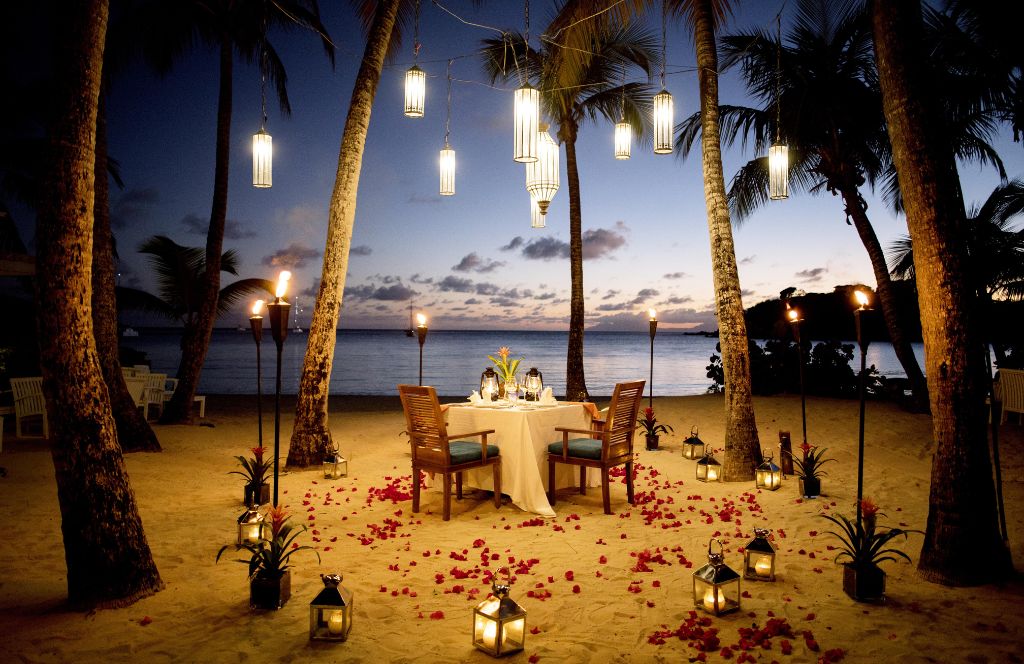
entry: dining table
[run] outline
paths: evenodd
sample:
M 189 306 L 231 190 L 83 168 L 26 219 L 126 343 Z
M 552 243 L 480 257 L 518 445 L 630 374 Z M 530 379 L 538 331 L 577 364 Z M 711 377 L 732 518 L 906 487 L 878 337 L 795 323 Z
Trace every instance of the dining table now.
M 512 503 L 525 511 L 547 517 L 557 516 L 546 495 L 548 479 L 547 464 L 548 444 L 561 440 L 562 433 L 555 431 L 556 427 L 590 430 L 597 409 L 592 403 L 564 402 L 549 404 L 521 401 L 515 404 L 500 401 L 479 403 L 451 404 L 445 411 L 449 435 L 493 429 L 496 433 L 488 435 L 487 442 L 499 446 L 501 456 L 501 489 L 503 494 L 508 495 Z M 464 471 L 463 484 L 485 490 L 493 490 L 491 469 Z M 556 464 L 556 487 L 578 486 L 578 473 L 575 467 L 564 464 Z M 600 486 L 600 472 L 588 468 L 586 481 L 589 487 Z M 582 437 L 586 434 L 573 434 L 572 437 Z

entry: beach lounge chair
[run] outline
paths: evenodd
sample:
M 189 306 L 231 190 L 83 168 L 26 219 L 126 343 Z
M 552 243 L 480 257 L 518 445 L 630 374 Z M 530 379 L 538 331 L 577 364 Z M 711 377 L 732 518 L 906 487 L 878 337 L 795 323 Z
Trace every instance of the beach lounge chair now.
M 586 468 L 592 467 L 601 469 L 604 514 L 611 514 L 610 499 L 609 468 L 624 464 L 628 503 L 634 504 L 634 496 L 632 479 L 633 439 L 637 416 L 642 398 L 645 381 L 641 380 L 616 384 L 605 422 L 600 429 L 581 430 L 558 427 L 554 430 L 562 433 L 562 440 L 549 445 L 548 463 L 549 467 L 548 498 L 551 506 L 555 506 L 555 463 L 564 463 L 580 466 L 580 493 L 585 495 L 586 479 Z M 570 434 L 584 434 L 585 437 L 570 438 Z
M 42 438 L 48 438 L 48 423 L 45 400 L 42 390 L 42 377 L 30 377 L 26 378 L 11 378 L 11 384 L 14 400 L 16 437 L 23 437 L 22 425 L 25 418 L 40 416 L 42 421 Z
M 499 447 L 487 444 L 487 436 L 496 432 L 491 430 L 449 435 L 434 388 L 428 386 L 398 385 L 406 420 L 412 455 L 413 479 L 412 483 L 413 497 L 412 512 L 418 512 L 420 503 L 420 471 L 442 474 L 443 478 L 443 520 L 447 522 L 450 518 L 451 478 L 455 474 L 457 499 L 462 499 L 462 471 L 491 465 L 493 474 L 494 502 L 496 509 L 501 507 L 501 461 Z M 480 437 L 479 443 L 462 439 Z
M 146 386 L 144 394 L 148 411 L 150 406 L 154 406 L 162 412 L 164 400 L 164 396 L 167 379 L 166 374 L 158 373 L 146 373 L 138 375 L 146 381 Z
M 1021 422 L 1021 415 L 1024 411 L 1024 370 L 1000 369 L 999 374 L 998 389 L 997 393 L 1002 402 L 1002 412 L 1000 424 L 1007 422 L 1007 412 L 1014 412 L 1018 414 L 1018 422 Z
M 163 402 L 170 401 L 177 387 L 178 383 L 178 378 L 166 378 L 164 383 Z M 200 418 L 205 418 L 205 395 L 194 395 L 193 400 L 193 404 L 198 403 L 200 410 Z
M 133 400 L 137 408 L 142 408 L 144 417 L 148 420 L 148 408 L 149 404 L 146 398 L 146 393 L 147 379 L 142 376 L 125 377 L 125 383 L 129 393 Z

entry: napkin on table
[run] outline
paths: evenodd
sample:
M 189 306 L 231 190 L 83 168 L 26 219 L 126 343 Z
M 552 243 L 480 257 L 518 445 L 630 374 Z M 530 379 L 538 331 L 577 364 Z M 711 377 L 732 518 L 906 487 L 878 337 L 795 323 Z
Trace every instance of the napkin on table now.
M 471 404 L 476 405 L 482 402 L 482 398 L 480 396 L 477 391 L 473 390 L 471 394 L 468 399 Z
M 553 394 L 553 389 L 550 387 L 546 387 L 542 392 L 541 397 L 539 403 L 546 405 L 556 405 L 556 400 Z

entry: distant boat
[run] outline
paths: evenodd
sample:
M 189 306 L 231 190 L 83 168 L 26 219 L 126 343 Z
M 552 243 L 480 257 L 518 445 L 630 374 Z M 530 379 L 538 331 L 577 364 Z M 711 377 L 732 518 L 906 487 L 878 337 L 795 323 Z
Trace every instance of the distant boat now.
M 300 317 L 303 311 L 299 304 L 298 298 L 296 296 L 295 301 L 295 324 L 291 329 L 291 333 L 302 334 L 304 331 L 300 325 Z
M 138 337 L 140 333 L 133 328 L 128 327 L 123 330 L 122 335 L 124 337 Z

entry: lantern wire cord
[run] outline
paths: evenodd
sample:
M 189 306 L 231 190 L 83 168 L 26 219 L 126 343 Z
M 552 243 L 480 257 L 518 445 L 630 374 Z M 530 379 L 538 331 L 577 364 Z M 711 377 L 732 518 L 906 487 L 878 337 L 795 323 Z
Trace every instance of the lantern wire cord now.
M 775 93 L 776 91 L 776 143 L 781 143 L 781 50 L 782 46 L 781 33 L 781 12 L 776 16 L 777 28 L 777 47 Z
M 420 0 L 416 0 L 415 4 L 414 25 L 413 53 L 414 61 L 414 66 L 416 66 L 421 45 L 419 39 L 419 29 L 420 7 Z
M 667 0 L 663 0 L 662 5 L 662 41 L 661 74 L 660 78 L 662 90 L 666 88 L 665 79 L 666 75 L 665 71 L 666 65 L 666 52 L 667 30 Z
M 452 60 L 449 60 L 447 67 L 447 110 L 445 130 L 445 137 L 444 142 L 446 149 L 449 144 L 450 127 L 451 107 L 452 78 L 451 73 Z
M 463 18 L 446 7 L 436 0 L 431 0 L 432 4 L 434 5 L 460 22 L 466 25 L 496 32 L 504 35 L 506 31 L 499 28 L 469 21 Z M 468 56 L 460 56 L 464 58 Z
M 266 48 L 267 30 L 267 17 L 266 4 L 264 4 L 264 14 L 262 18 L 262 30 L 260 42 L 260 78 L 261 108 L 261 131 L 265 129 L 267 123 L 266 98 L 265 90 L 266 86 L 267 58 Z
M 540 39 L 552 40 L 556 38 L 563 32 L 579 24 L 593 19 L 601 15 L 610 11 L 625 2 L 625 0 L 619 0 L 609 6 L 590 15 L 579 19 L 557 30 L 554 34 L 549 36 L 545 35 L 541 35 Z
M 306 24 L 275 0 L 270 0 L 271 4 L 284 15 L 295 23 L 313 31 L 333 48 L 339 48 L 330 38 L 326 33 L 312 25 L 308 25 Z M 351 53 L 354 57 L 357 54 Z

